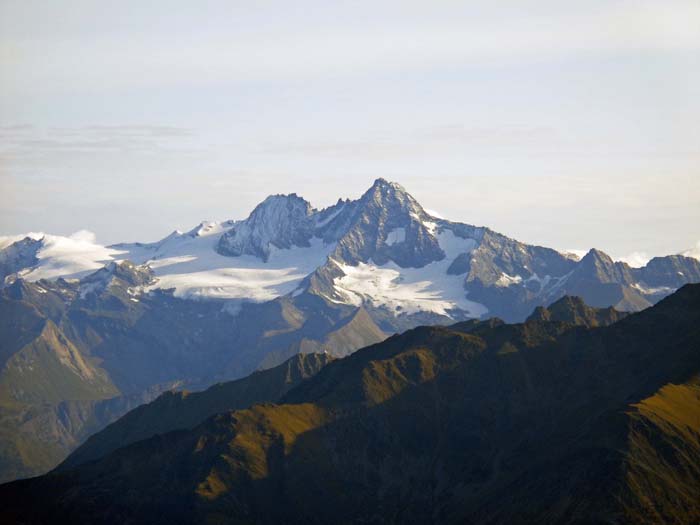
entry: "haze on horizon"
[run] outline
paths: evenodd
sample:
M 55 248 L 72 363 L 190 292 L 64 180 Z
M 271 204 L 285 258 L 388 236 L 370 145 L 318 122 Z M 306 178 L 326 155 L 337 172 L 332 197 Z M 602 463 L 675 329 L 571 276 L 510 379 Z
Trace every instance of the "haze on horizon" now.
M 648 256 L 682 252 L 695 246 L 700 234 L 700 5 L 696 1 L 652 1 L 497 2 L 361 2 L 341 6 L 322 2 L 172 2 L 5 1 L 0 4 L 0 193 L 0 236 L 39 230 L 64 235 L 88 228 L 103 243 L 157 240 L 176 228 L 186 230 L 205 219 L 244 218 L 267 194 L 296 192 L 321 208 L 343 197 L 357 198 L 378 176 L 401 183 L 422 205 L 452 220 L 486 226 L 522 241 L 562 249 L 599 248 L 619 258 L 640 251 Z

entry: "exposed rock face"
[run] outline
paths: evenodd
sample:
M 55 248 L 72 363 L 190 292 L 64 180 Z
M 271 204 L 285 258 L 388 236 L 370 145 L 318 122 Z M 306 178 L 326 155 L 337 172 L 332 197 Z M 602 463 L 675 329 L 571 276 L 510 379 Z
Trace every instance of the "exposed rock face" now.
M 155 275 L 151 268 L 147 266 L 138 266 L 128 261 L 121 262 L 112 262 L 81 280 L 81 284 L 79 290 L 79 294 L 82 299 L 89 295 L 99 295 L 109 289 L 113 291 L 117 291 L 121 290 L 130 293 L 138 292 L 143 287 L 155 282 Z
M 221 237 L 218 247 L 219 252 L 226 255 L 237 256 L 245 254 L 257 256 L 266 261 L 269 256 L 271 248 L 286 249 L 293 246 L 308 247 L 311 237 L 320 237 L 327 243 L 338 242 L 334 255 L 338 259 L 351 264 L 372 260 L 381 265 L 391 260 L 403 267 L 420 267 L 435 260 L 440 260 L 444 255 L 430 229 L 432 219 L 422 208 L 400 185 L 379 178 L 370 189 L 357 201 L 339 201 L 336 205 L 321 211 L 313 210 L 309 203 L 295 194 L 270 196 L 257 207 L 247 219 L 237 223 Z M 392 232 L 401 231 L 400 237 L 392 238 Z
M 309 241 L 314 233 L 314 222 L 312 214 L 312 209 L 309 203 L 295 194 L 270 196 L 257 206 L 246 220 L 237 223 L 221 237 L 218 246 L 218 251 L 225 255 L 238 256 L 246 254 L 256 256 L 266 262 L 272 249 L 288 249 L 293 246 L 304 247 L 309 246 Z
M 42 240 L 29 237 L 25 238 L 15 242 L 0 251 L 0 289 L 5 285 L 6 278 L 26 268 L 30 268 L 37 264 L 37 252 L 42 246 Z
M 650 288 L 661 288 L 661 294 L 665 289 L 672 288 L 677 288 L 688 282 L 700 282 L 700 261 L 694 258 L 681 255 L 671 255 L 664 257 L 656 257 L 652 259 L 643 267 L 636 271 L 641 282 Z
M 339 241 L 333 256 L 337 260 L 350 264 L 373 261 L 376 265 L 382 265 L 391 260 L 399 266 L 419 268 L 445 257 L 433 232 L 437 225 L 434 221 L 413 198 L 399 184 L 391 183 L 379 178 L 370 189 L 361 197 L 350 218 L 350 226 Z

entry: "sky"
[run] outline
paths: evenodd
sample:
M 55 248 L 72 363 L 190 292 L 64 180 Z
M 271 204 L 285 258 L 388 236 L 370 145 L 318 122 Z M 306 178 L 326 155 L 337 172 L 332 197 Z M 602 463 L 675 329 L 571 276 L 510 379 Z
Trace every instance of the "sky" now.
M 493 1 L 307 2 L 167 1 L 1 0 L 0 15 L 0 236 L 39 230 L 61 235 L 90 229 L 101 243 L 157 240 L 175 229 L 188 230 L 201 221 L 244 218 L 267 194 L 297 192 L 319 208 L 363 193 L 378 176 L 400 183 L 424 206 L 451 220 L 483 225 L 522 241 L 567 250 L 597 247 L 619 258 L 639 260 L 700 247 L 700 93 L 700 3 L 695 1 Z

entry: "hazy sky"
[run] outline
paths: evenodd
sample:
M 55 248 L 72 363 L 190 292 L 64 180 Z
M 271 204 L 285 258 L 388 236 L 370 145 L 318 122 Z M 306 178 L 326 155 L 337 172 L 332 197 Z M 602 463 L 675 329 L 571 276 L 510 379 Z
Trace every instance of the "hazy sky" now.
M 597 247 L 619 257 L 639 250 L 651 255 L 678 252 L 696 245 L 700 230 L 700 1 L 494 1 L 306 2 L 62 1 L 0 0 L 0 235 L 40 230 L 62 235 L 88 228 L 103 242 L 156 240 L 176 228 L 187 229 L 204 219 L 243 218 L 266 194 L 296 192 L 320 208 L 342 197 L 357 197 L 379 176 L 402 183 L 424 206 L 454 220 L 487 226 L 523 241 L 564 249 Z

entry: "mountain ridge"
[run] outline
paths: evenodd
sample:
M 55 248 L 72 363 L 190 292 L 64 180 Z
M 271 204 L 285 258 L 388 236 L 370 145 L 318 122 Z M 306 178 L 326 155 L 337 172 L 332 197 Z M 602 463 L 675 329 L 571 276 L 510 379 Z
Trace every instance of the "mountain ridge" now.
M 0 286 L 0 399 L 0 479 L 39 474 L 58 464 L 89 432 L 95 432 L 138 402 L 148 401 L 164 389 L 205 386 L 246 376 L 257 369 L 274 367 L 298 353 L 327 352 L 337 358 L 420 325 L 448 325 L 493 317 L 509 322 L 525 321 L 536 307 L 547 307 L 565 295 L 579 295 L 588 306 L 629 311 L 644 310 L 687 282 L 700 282 L 700 261 L 682 256 L 654 258 L 643 268 L 631 268 L 594 249 L 579 261 L 550 248 L 528 245 L 484 227 L 462 224 L 432 216 L 400 185 L 379 178 L 364 194 L 317 211 L 299 195 L 271 196 L 242 221 L 203 222 L 186 232 L 175 232 L 156 242 L 98 246 L 88 234 L 65 240 L 48 235 L 40 239 L 25 238 L 0 251 L 0 272 L 12 271 Z M 61 396 L 28 395 L 36 390 L 29 377 L 53 377 Z M 76 418 L 66 430 L 30 435 L 39 423 L 58 430 L 63 407 L 70 405 Z M 71 358 L 101 380 L 97 383 L 70 370 Z M 17 443 L 33 441 L 33 452 L 23 454 L 17 471 Z M 51 321 L 53 337 L 42 339 L 39 328 Z M 222 243 L 233 251 L 226 255 L 221 254 Z M 28 344 L 44 350 L 22 351 Z
M 102 256 L 151 265 L 158 280 L 152 288 L 173 288 L 182 297 L 205 299 L 264 302 L 290 294 L 310 293 L 348 304 L 365 303 L 369 294 L 375 306 L 397 317 L 413 312 L 427 319 L 469 317 L 491 315 L 514 321 L 524 319 L 534 307 L 546 304 L 563 295 L 581 295 L 591 304 L 635 311 L 649 306 L 686 282 L 700 282 L 700 261 L 680 255 L 653 258 L 643 268 L 632 268 L 593 248 L 579 262 L 553 249 L 521 243 L 482 226 L 473 226 L 430 216 L 401 185 L 379 178 L 358 200 L 340 200 L 334 205 L 319 211 L 297 194 L 269 196 L 242 221 L 204 222 L 186 234 L 176 232 L 155 243 L 119 243 L 100 251 L 90 245 L 89 250 Z M 3 270 L 9 280 L 22 276 L 28 280 L 49 273 L 54 279 L 61 272 L 42 270 L 44 258 L 17 261 L 10 252 L 18 252 L 17 242 L 1 251 L 15 266 Z M 445 257 L 445 241 L 456 247 L 451 262 L 435 276 L 434 265 Z M 370 275 L 373 288 L 367 293 L 351 274 L 360 266 L 363 276 Z M 423 268 L 422 279 L 432 283 L 421 288 L 410 270 Z M 431 299 L 404 305 L 406 295 L 421 294 Z M 465 289 L 460 298 L 451 297 L 449 291 L 459 285 Z M 479 308 L 466 308 L 465 297 Z M 397 326 L 406 326 L 405 320 L 396 320 Z M 402 309 L 392 310 L 394 304 Z
M 370 519 L 411 523 L 475 523 L 552 522 L 568 524 L 599 523 L 690 523 L 700 515 L 697 493 L 700 488 L 700 420 L 693 416 L 700 407 L 697 378 L 700 371 L 700 285 L 687 285 L 655 306 L 602 327 L 534 319 L 516 325 L 471 321 L 467 332 L 443 327 L 420 327 L 334 361 L 289 392 L 279 405 L 267 403 L 213 416 L 195 428 L 152 437 L 75 468 L 1 486 L 0 493 L 9 504 L 0 510 L 5 518 L 34 523 L 55 512 L 72 519 L 94 519 L 103 522 L 222 522 L 353 523 Z M 45 498 L 40 509 L 31 504 L 39 493 Z M 565 301 L 563 307 L 581 311 L 575 301 Z

